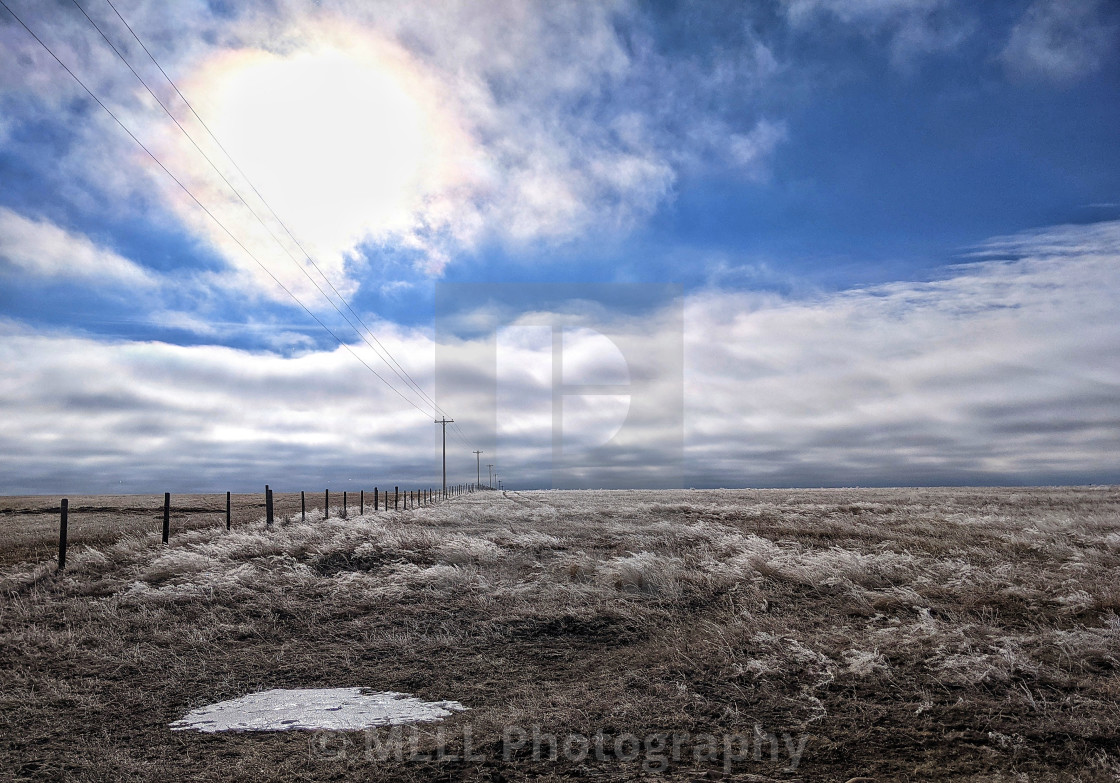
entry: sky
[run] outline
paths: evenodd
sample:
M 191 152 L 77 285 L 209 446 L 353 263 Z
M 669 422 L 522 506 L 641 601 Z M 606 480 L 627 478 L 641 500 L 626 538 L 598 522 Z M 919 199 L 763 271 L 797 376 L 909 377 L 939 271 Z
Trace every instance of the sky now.
M 445 415 L 449 482 L 487 481 L 490 463 L 507 488 L 1120 484 L 1120 6 L 1108 0 L 773 0 L 753 2 L 496 2 L 3 0 L 0 32 L 0 494 L 196 492 L 438 486 Z

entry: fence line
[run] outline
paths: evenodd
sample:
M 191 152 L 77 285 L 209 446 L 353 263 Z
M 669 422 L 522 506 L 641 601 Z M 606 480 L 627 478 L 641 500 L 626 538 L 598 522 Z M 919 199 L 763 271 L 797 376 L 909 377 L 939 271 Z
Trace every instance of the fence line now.
M 491 488 L 473 484 L 450 485 L 447 489 L 430 488 L 405 491 L 403 509 L 401 505 L 402 498 L 399 485 L 393 488 L 393 511 L 410 510 L 424 508 L 455 497 Z M 60 504 L 60 516 L 58 562 L 58 570 L 62 571 L 66 566 L 69 520 L 69 500 L 63 497 Z M 169 545 L 171 528 L 171 492 L 164 492 L 162 523 L 162 544 Z M 373 512 L 389 511 L 390 493 L 387 489 L 383 493 L 376 486 L 373 491 Z M 265 527 L 271 527 L 274 522 L 274 508 L 273 489 L 265 484 Z M 227 532 L 232 530 L 232 493 L 226 490 L 225 523 Z M 323 522 L 330 518 L 330 494 L 328 488 L 324 492 Z M 300 517 L 302 522 L 307 522 L 307 515 L 305 491 L 300 491 Z M 365 491 L 360 489 L 359 506 L 360 516 L 365 516 Z M 343 491 L 342 519 L 348 518 L 347 502 L 349 496 Z

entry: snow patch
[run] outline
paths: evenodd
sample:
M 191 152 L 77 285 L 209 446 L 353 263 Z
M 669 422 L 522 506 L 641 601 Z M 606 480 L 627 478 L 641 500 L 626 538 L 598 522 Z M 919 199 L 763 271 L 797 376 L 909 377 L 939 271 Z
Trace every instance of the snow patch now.
M 324 689 L 272 689 L 194 709 L 181 719 L 170 724 L 172 730 L 192 729 L 209 733 L 224 731 L 282 731 L 298 729 L 311 730 L 359 730 L 375 726 L 436 721 L 468 708 L 455 701 L 424 702 L 408 694 L 393 692 L 365 693 L 363 687 Z

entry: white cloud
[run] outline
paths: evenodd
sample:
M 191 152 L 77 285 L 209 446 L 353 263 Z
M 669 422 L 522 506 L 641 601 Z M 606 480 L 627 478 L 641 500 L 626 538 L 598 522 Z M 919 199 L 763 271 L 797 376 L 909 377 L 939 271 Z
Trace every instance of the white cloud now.
M 761 176 L 762 168 L 769 159 L 777 145 L 787 138 L 787 131 L 784 123 L 776 123 L 763 119 L 747 134 L 732 134 L 730 141 L 730 151 L 732 159 L 745 170 L 753 172 L 755 177 Z
M 853 24 L 873 20 L 883 20 L 901 15 L 926 13 L 944 4 L 944 0 L 784 0 L 783 4 L 787 15 L 793 23 L 802 24 L 809 23 L 816 14 L 827 13 L 833 15 L 845 23 Z
M 1056 83 L 1072 82 L 1097 70 L 1117 45 L 1117 30 L 1115 25 L 1106 24 L 1102 18 L 1100 0 L 1036 0 L 1012 29 L 1008 42 L 1001 54 L 1001 59 L 1010 73 L 1018 77 L 1040 79 Z
M 892 63 L 901 70 L 909 70 L 917 58 L 928 54 L 953 50 L 973 32 L 973 23 L 959 12 L 952 0 L 782 0 L 786 17 L 795 28 L 806 29 L 822 20 L 832 19 L 870 36 L 884 35 L 888 37 Z
M 1003 253 L 1014 247 L 1020 260 L 963 266 L 954 276 L 928 283 L 903 282 L 775 306 L 750 294 L 713 293 L 693 300 L 686 314 L 690 428 L 687 439 L 690 461 L 730 481 L 737 472 L 761 483 L 1002 480 L 1054 480 L 1063 475 L 1107 475 L 1120 442 L 1120 322 L 1113 302 L 1120 287 L 1120 224 L 1068 227 L 995 242 L 988 250 Z
M 416 464 L 430 465 L 434 438 L 429 417 L 414 411 L 375 378 L 344 349 L 287 357 L 209 346 L 185 347 L 156 342 L 106 342 L 60 334 L 36 333 L 11 322 L 0 322 L 0 361 L 11 370 L 0 377 L 0 398 L 7 414 L 0 423 L 6 491 L 42 491 L 51 487 L 73 491 L 118 485 L 144 492 L 166 483 L 168 487 L 244 486 L 260 482 L 278 484 L 299 475 L 316 485 L 348 478 L 420 480 Z M 430 357 L 430 345 L 417 336 L 386 333 L 381 338 L 418 382 L 430 384 L 430 369 L 415 357 Z
M 153 276 L 137 264 L 107 249 L 100 247 L 86 237 L 66 231 L 46 220 L 33 220 L 6 208 L 0 207 L 0 259 L 24 272 L 40 278 L 71 279 L 116 286 L 137 286 L 150 287 L 156 282 Z
M 744 161 L 743 176 L 756 177 L 779 139 L 765 132 L 780 127 L 776 121 L 730 120 L 715 93 L 735 88 L 739 112 L 779 68 L 771 51 L 757 41 L 746 54 L 731 52 L 704 62 L 661 54 L 631 3 L 477 3 L 453 0 L 438 4 L 329 1 L 239 4 L 235 15 L 212 16 L 204 4 L 133 3 L 121 8 L 269 200 L 345 293 L 367 272 L 366 250 L 383 248 L 414 257 L 418 268 L 435 275 L 458 255 L 491 241 L 516 246 L 563 242 L 592 231 L 626 232 L 670 199 L 681 168 Z M 63 123 L 77 136 L 57 168 L 59 196 L 89 212 L 141 209 L 146 220 L 162 221 L 155 204 L 170 205 L 174 217 L 214 244 L 234 268 L 229 283 L 268 277 L 106 118 L 74 98 L 82 94 L 55 65 L 45 61 L 34 93 L 21 79 L 0 80 L 0 91 L 26 115 Z M 129 125 L 245 244 L 301 295 L 313 293 L 312 286 L 79 17 L 55 8 L 48 16 L 51 43 Z M 193 132 L 200 129 L 142 53 L 133 62 Z M 43 58 L 33 42 L 6 29 L 13 48 L 0 61 L 9 74 L 28 67 L 22 58 Z M 91 12 L 121 42 L 129 38 L 109 12 Z M 286 297 L 272 282 L 260 287 L 269 296 Z M 216 162 L 223 153 L 202 143 Z M 241 180 L 227 165 L 229 180 Z
M 689 484 L 804 484 L 1116 481 L 1115 455 L 1120 452 L 1120 317 L 1114 303 L 1120 290 L 1120 223 L 1056 228 L 992 241 L 981 252 L 1015 261 L 978 260 L 932 282 L 899 282 L 805 299 L 715 291 L 691 295 L 685 302 L 685 467 Z M 436 477 L 436 435 L 430 421 L 386 389 L 343 349 L 285 357 L 212 347 L 180 347 L 156 343 L 105 343 L 62 335 L 36 334 L 9 322 L 0 326 L 0 406 L 8 413 L 0 423 L 0 492 L 103 489 L 123 476 L 132 476 L 136 492 L 172 487 L 220 489 L 251 475 L 275 485 L 376 476 L 426 485 Z M 508 370 L 502 395 L 503 449 L 487 455 L 515 485 L 520 475 L 546 481 L 551 458 L 550 339 L 525 338 L 498 358 Z M 565 439 L 575 444 L 597 444 L 617 424 L 627 401 L 607 397 L 565 419 Z M 382 340 L 421 385 L 430 390 L 436 346 L 421 332 L 381 330 Z M 638 467 L 657 459 L 664 415 L 629 420 L 622 457 Z M 465 390 L 488 376 L 470 357 L 486 353 L 463 343 L 440 354 L 463 359 L 449 374 Z M 595 337 L 575 333 L 567 349 L 587 367 L 614 367 L 615 354 L 592 351 Z M 662 345 L 673 323 L 657 312 L 628 322 L 626 331 Z M 473 454 L 449 435 L 452 471 L 473 476 Z M 488 414 L 468 408 L 448 411 L 471 433 Z M 611 383 L 625 379 L 613 369 L 594 377 Z M 627 369 L 631 382 L 647 371 L 631 361 Z M 630 398 L 630 414 L 644 406 Z M 658 378 L 648 392 L 660 396 Z

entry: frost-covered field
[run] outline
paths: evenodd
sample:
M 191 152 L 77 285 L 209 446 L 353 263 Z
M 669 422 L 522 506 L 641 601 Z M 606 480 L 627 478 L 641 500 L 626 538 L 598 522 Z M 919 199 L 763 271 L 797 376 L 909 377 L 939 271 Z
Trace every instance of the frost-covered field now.
M 163 549 L 154 530 L 71 550 L 65 576 L 46 562 L 10 564 L 0 571 L 0 769 L 20 780 L 382 780 L 566 778 L 617 779 L 844 780 L 1115 781 L 1120 773 L 1120 493 L 1116 488 L 1047 489 L 815 490 L 480 493 L 422 510 L 264 527 L 261 521 L 181 532 Z M 390 737 L 369 732 L 200 734 L 168 728 L 192 709 L 272 688 L 355 688 L 458 701 L 470 709 L 407 735 L 403 754 L 383 754 Z

